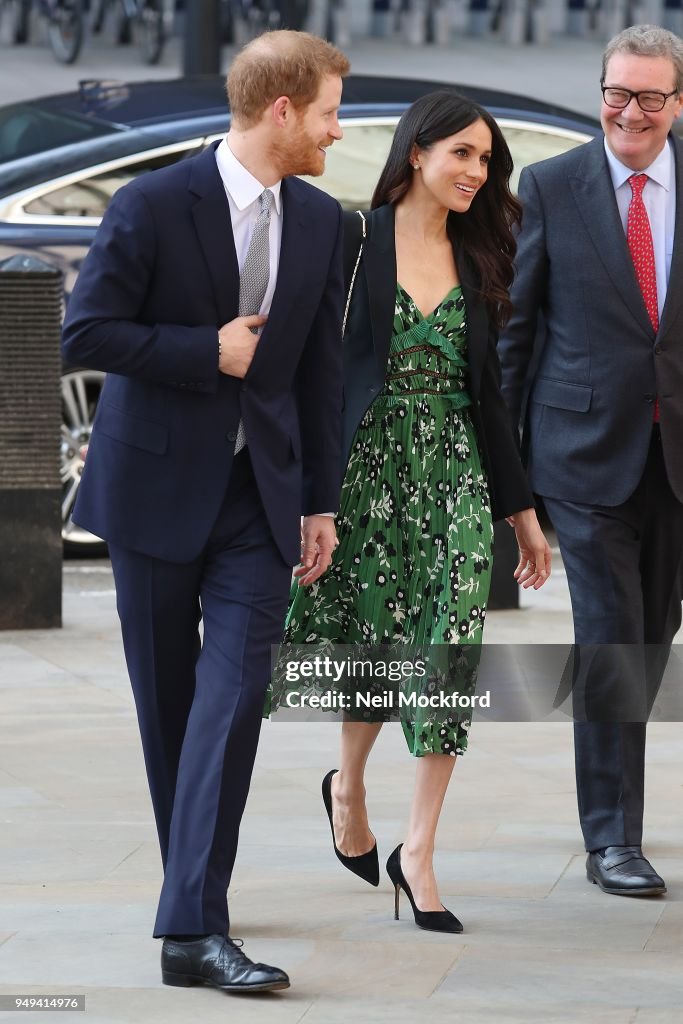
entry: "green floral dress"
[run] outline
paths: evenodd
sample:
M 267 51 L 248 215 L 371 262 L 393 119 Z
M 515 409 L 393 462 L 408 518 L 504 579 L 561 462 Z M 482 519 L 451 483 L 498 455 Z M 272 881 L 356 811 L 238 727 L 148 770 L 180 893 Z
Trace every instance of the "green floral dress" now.
M 468 645 L 469 659 L 464 667 L 465 689 L 473 692 L 490 583 L 493 532 L 489 494 L 468 409 L 471 401 L 466 389 L 466 309 L 460 286 L 456 286 L 430 315 L 424 318 L 407 292 L 398 285 L 385 387 L 365 415 L 356 432 L 343 485 L 337 528 L 339 542 L 329 571 L 310 587 L 294 587 L 283 641 L 293 644 L 353 644 Z M 471 712 L 412 708 L 401 711 L 401 722 L 411 753 L 418 756 L 434 752 L 455 755 L 465 751 Z M 279 703 L 277 684 L 273 684 L 273 707 Z

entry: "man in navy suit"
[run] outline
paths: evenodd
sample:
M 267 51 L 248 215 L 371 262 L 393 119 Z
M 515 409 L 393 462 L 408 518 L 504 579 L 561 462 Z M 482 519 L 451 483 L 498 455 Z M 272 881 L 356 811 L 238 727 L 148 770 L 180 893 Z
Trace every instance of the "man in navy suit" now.
M 169 985 L 208 984 L 231 992 L 288 988 L 285 971 L 252 962 L 230 938 L 226 896 L 257 745 L 272 646 L 281 639 L 293 564 L 300 561 L 299 582 L 310 584 L 328 567 L 336 538 L 332 514 L 338 508 L 341 416 L 342 217 L 336 201 L 293 175 L 322 175 L 326 148 L 343 135 L 336 117 L 349 61 L 329 43 L 304 33 L 283 31 L 266 34 L 248 45 L 234 61 L 227 80 L 232 122 L 227 138 L 198 156 L 137 179 L 116 193 L 77 280 L 64 325 L 64 352 L 68 362 L 106 371 L 74 519 L 109 542 L 127 663 L 134 693 L 164 870 L 154 936 L 164 936 L 161 977 Z
M 609 894 L 653 897 L 666 891 L 664 882 L 642 853 L 645 722 L 681 621 L 683 533 L 683 197 L 683 145 L 670 131 L 683 106 L 683 41 L 662 28 L 633 25 L 610 41 L 603 56 L 601 120 L 605 136 L 523 171 L 519 191 L 524 207 L 511 299 L 515 310 L 500 344 L 504 394 L 518 423 L 526 384 L 530 384 L 525 436 L 532 490 L 541 495 L 557 532 L 571 595 L 575 633 L 575 756 L 579 813 L 587 852 L 587 878 Z M 528 383 L 538 322 L 542 323 L 543 346 Z

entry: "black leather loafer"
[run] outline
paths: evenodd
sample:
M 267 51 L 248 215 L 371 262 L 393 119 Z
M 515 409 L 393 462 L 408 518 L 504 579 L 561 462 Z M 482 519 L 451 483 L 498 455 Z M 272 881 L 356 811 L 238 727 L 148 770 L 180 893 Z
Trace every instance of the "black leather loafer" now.
M 161 956 L 162 980 L 165 985 L 185 987 L 201 984 L 212 986 L 228 992 L 262 992 L 288 988 L 290 984 L 288 975 L 282 970 L 265 964 L 252 962 L 233 939 L 216 934 L 194 941 L 182 942 L 168 938 L 164 939 Z
M 611 846 L 606 848 L 603 856 L 599 851 L 588 853 L 586 867 L 588 880 L 598 885 L 605 893 L 628 896 L 654 896 L 666 893 L 666 885 L 643 854 L 640 846 Z

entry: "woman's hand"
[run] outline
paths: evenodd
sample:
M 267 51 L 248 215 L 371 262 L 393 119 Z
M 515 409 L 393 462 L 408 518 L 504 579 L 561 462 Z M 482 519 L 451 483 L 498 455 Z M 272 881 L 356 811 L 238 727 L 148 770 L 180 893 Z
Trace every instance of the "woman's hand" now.
M 508 517 L 507 521 L 515 530 L 520 556 L 519 562 L 514 572 L 514 577 L 525 590 L 531 587 L 537 590 L 544 585 L 551 573 L 551 550 L 538 522 L 535 509 L 529 508 Z

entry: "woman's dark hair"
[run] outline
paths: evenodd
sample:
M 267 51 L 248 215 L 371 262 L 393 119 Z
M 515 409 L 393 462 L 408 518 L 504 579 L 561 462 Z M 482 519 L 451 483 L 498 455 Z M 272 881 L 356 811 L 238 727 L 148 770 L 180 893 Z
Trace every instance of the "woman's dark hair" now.
M 412 104 L 399 121 L 388 158 L 373 195 L 371 208 L 398 203 L 409 190 L 414 172 L 409 161 L 414 144 L 426 151 L 435 143 L 459 132 L 481 118 L 492 133 L 492 150 L 485 187 L 478 193 L 466 213 L 449 212 L 447 220 L 447 230 L 452 243 L 461 247 L 474 266 L 479 280 L 479 286 L 493 322 L 499 327 L 505 326 L 511 312 L 509 290 L 513 277 L 513 260 L 516 250 L 512 227 L 521 222 L 521 205 L 510 191 L 509 182 L 513 169 L 512 157 L 501 131 L 493 117 L 486 110 L 455 91 L 441 90 L 425 95 Z

